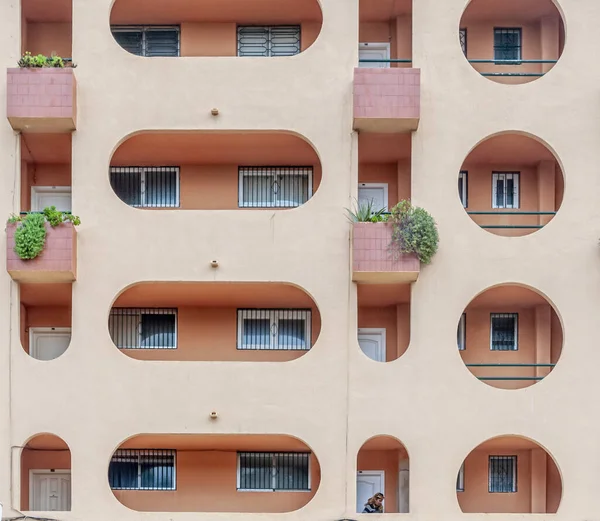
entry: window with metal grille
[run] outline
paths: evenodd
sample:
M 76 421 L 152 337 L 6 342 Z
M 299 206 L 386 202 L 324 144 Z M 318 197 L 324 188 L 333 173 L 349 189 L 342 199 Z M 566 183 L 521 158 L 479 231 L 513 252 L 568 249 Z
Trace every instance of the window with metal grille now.
M 168 308 L 112 308 L 109 317 L 109 331 L 112 339 L 116 346 L 121 349 L 177 349 L 177 310 Z
M 459 197 L 464 208 L 468 208 L 468 171 L 460 171 L 459 176 L 458 183 Z
M 514 313 L 491 313 L 491 339 L 490 350 L 507 351 L 518 350 L 518 314 Z
M 176 490 L 175 466 L 176 450 L 154 449 L 118 449 L 110 460 L 108 475 L 111 489 L 122 490 Z
M 517 61 L 522 59 L 521 53 L 522 51 L 522 28 L 494 28 L 494 59 L 497 64 L 502 64 L 502 61 L 508 60 Z
M 180 30 L 179 26 L 111 26 L 111 31 L 118 44 L 127 51 L 138 56 L 153 57 L 176 57 L 180 55 Z
M 460 29 L 459 32 L 459 36 L 461 48 L 465 56 L 467 56 L 467 30 L 466 28 L 464 29 Z
M 519 198 L 520 172 L 492 172 L 492 208 L 506 208 L 519 209 Z
M 459 350 L 466 350 L 466 315 L 467 314 L 463 313 L 460 318 L 457 330 L 457 342 Z
M 460 468 L 457 476 L 456 489 L 457 492 L 464 492 L 465 488 L 464 481 L 464 461 Z
M 282 25 L 278 26 L 238 26 L 237 30 L 238 46 L 238 56 L 254 56 L 262 57 L 291 56 L 300 53 L 301 47 L 301 29 L 300 25 Z
M 239 167 L 239 188 L 238 207 L 245 207 L 264 208 L 271 207 L 296 207 L 306 202 L 312 195 L 313 167 Z
M 112 188 L 121 200 L 130 206 L 156 208 L 179 207 L 180 202 L 179 187 L 179 167 L 110 167 L 110 179 Z
M 312 314 L 310 309 L 238 309 L 238 318 L 237 349 L 244 350 L 308 350 L 311 346 L 311 320 Z
M 282 452 L 278 453 L 258 452 L 238 452 L 238 465 L 237 488 L 242 491 L 271 490 L 269 491 L 310 491 L 310 453 L 300 453 Z
M 517 492 L 517 456 L 489 456 L 489 464 L 488 489 L 490 493 L 513 493 Z

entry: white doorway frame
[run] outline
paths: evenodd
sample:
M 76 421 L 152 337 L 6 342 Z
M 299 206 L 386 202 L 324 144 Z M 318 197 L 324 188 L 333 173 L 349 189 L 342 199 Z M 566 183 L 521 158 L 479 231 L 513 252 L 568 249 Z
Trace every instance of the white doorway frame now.
M 391 46 L 390 42 L 366 42 L 362 43 L 359 43 L 359 60 L 360 58 L 360 50 L 381 50 L 385 51 L 386 59 L 390 59 L 391 50 Z M 390 62 L 382 64 L 381 68 L 390 68 Z M 377 64 L 369 64 L 372 65 L 379 65 Z
M 386 360 L 387 349 L 386 334 L 386 328 L 358 328 L 357 333 L 357 338 L 358 340 L 361 334 L 370 335 L 381 335 L 381 340 L 379 356 L 379 360 L 374 361 L 385 362 Z
M 71 469 L 30 469 L 29 474 L 29 511 L 34 511 L 34 498 L 35 500 L 34 491 L 34 479 L 36 475 L 52 475 L 63 474 L 71 476 L 71 487 L 72 485 L 72 474 Z
M 59 335 L 72 334 L 72 328 L 66 327 L 29 327 L 29 353 L 31 357 L 38 359 L 39 352 L 38 354 L 36 347 L 35 336 L 39 334 L 55 334 Z
M 359 475 L 374 476 L 381 476 L 381 488 L 382 488 L 379 492 L 383 494 L 385 499 L 385 470 L 357 470 L 357 481 L 355 486 L 358 494 L 358 488 L 357 484 Z M 385 512 L 385 500 L 384 498 L 383 509 L 384 514 Z
M 384 209 L 388 209 L 389 204 L 388 191 L 388 183 L 365 183 L 359 182 L 358 187 L 359 191 L 362 188 L 382 188 L 384 194 L 383 199 L 384 197 Z
M 40 207 L 39 200 L 39 196 L 43 194 L 50 194 L 54 193 L 63 194 L 67 194 L 72 195 L 72 190 L 71 186 L 31 186 L 31 205 L 32 211 L 42 211 L 44 209 Z M 37 210 L 32 209 L 37 208 Z

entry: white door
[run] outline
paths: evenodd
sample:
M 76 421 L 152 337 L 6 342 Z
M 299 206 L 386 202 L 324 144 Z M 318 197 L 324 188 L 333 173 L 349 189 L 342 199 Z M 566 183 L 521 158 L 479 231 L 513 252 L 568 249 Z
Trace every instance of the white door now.
M 61 470 L 53 471 L 32 470 L 31 478 L 30 499 L 30 510 L 35 511 L 71 511 L 71 476 L 70 471 Z
M 57 358 L 65 352 L 69 345 L 71 338 L 71 328 L 30 328 L 30 347 L 29 352 L 32 357 L 41 360 L 52 360 Z
M 373 62 L 361 63 L 360 60 L 364 59 L 385 60 L 390 60 L 390 43 L 360 43 L 359 46 L 359 67 L 366 68 L 390 68 L 390 62 Z
M 32 211 L 42 211 L 45 207 L 55 206 L 57 210 L 64 211 L 71 211 L 71 187 L 65 186 L 32 186 L 31 203 L 31 207 Z
M 380 362 L 386 362 L 386 332 L 385 328 L 358 328 L 358 342 L 364 354 L 373 360 Z
M 377 493 L 385 494 L 384 487 L 384 471 L 358 471 L 357 476 L 357 513 L 361 513 L 363 510 L 365 505 L 370 498 Z
M 358 202 L 359 206 L 365 203 L 372 202 L 373 210 L 387 209 L 388 205 L 388 187 L 387 183 L 359 183 L 358 192 Z

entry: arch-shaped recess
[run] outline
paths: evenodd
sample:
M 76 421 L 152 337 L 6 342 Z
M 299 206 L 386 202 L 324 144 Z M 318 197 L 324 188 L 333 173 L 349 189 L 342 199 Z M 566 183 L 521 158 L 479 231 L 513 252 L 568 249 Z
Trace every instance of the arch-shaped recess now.
M 409 456 L 406 448 L 397 438 L 387 435 L 379 435 L 367 440 L 360 449 L 357 456 L 356 508 L 358 513 L 362 513 L 368 500 L 378 493 L 384 493 L 383 508 L 384 513 L 409 513 Z
M 543 76 L 554 67 L 563 52 L 565 43 L 565 25 L 562 13 L 554 0 L 504 0 L 500 2 L 493 0 L 470 0 L 461 18 L 459 28 L 459 41 L 463 54 L 475 70 L 485 77 L 497 83 L 510 84 L 521 84 L 530 82 Z
M 43 433 L 31 438 L 24 447 L 21 454 L 21 510 L 28 511 L 71 511 L 71 456 L 69 446 L 59 437 L 53 434 Z
M 123 291 L 115 300 L 109 314 L 108 329 L 114 344 L 126 355 L 141 360 L 202 361 L 231 361 L 282 362 L 296 359 L 308 352 L 316 343 L 321 327 L 321 316 L 314 300 L 303 290 L 293 285 L 281 283 L 156 282 L 145 282 L 133 285 Z
M 303 441 L 287 435 L 259 434 L 196 434 L 192 435 L 170 434 L 140 434 L 122 443 L 112 456 L 108 468 L 108 483 L 117 499 L 125 506 L 135 511 L 279 513 L 295 511 L 305 506 L 314 496 L 320 484 L 321 472 L 317 457 Z
M 357 289 L 357 299 L 358 343 L 362 352 L 370 359 L 379 362 L 391 362 L 401 357 L 409 347 L 410 339 L 410 301 L 411 297 L 410 284 L 358 284 Z
M 529 287 L 515 284 L 503 284 L 485 290 L 474 298 L 465 309 L 459 321 L 457 335 L 459 353 L 466 366 L 474 376 L 490 386 L 502 389 L 519 389 L 533 385 L 543 379 L 553 370 L 561 355 L 563 344 L 563 329 L 562 322 L 554 306 L 547 297 Z
M 465 513 L 556 513 L 560 505 L 563 487 L 561 474 L 556 462 L 547 450 L 534 441 L 521 436 L 505 435 L 490 439 L 479 445 L 469 453 L 459 470 L 457 481 L 457 497 L 461 510 Z
M 322 176 L 320 159 L 312 145 L 299 135 L 288 132 L 236 131 L 219 132 L 209 131 L 170 131 L 152 132 L 146 131 L 129 136 L 118 145 L 111 158 L 109 175 L 112 188 L 120 199 L 131 206 L 144 209 L 179 209 L 183 210 L 254 209 L 282 210 L 295 208 L 304 204 L 312 197 L 320 185 Z
M 19 285 L 20 305 L 20 334 L 21 344 L 26 353 L 38 360 L 48 361 L 58 358 L 68 349 L 71 339 L 72 311 L 72 283 L 23 283 Z
M 277 0 L 174 0 L 166 4 L 161 0 L 145 0 L 142 10 L 137 0 L 115 0 L 110 15 L 110 25 L 113 36 L 119 45 L 128 52 L 141 56 L 221 57 L 232 56 L 284 57 L 299 54 L 311 46 L 320 35 L 323 19 L 319 0 L 293 0 L 283 3 Z
M 458 177 L 458 190 L 459 200 L 474 222 L 487 231 L 496 235 L 512 237 L 528 235 L 542 228 L 552 220 L 562 205 L 565 183 L 562 165 L 552 149 L 539 138 L 522 132 L 511 131 L 492 135 L 479 142 L 469 153 L 463 163 Z

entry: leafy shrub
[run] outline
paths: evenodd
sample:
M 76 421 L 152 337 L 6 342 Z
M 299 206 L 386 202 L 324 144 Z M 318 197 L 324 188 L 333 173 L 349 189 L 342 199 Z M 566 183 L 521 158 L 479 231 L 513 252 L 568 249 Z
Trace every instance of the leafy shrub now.
M 21 259 L 25 260 L 34 259 L 42 252 L 45 245 L 46 236 L 45 219 L 42 214 L 32 214 L 21 220 L 15 232 L 15 246 L 14 250 Z
M 16 64 L 21 68 L 64 68 L 65 66 L 76 67 L 72 62 L 67 62 L 62 58 L 54 54 L 48 57 L 42 54 L 34 55 L 27 51 Z
M 425 210 L 419 207 L 415 207 L 407 200 L 403 200 L 392 209 L 390 220 L 393 224 L 392 241 L 390 247 L 397 257 L 401 253 L 415 253 L 419 259 L 424 264 L 429 264 L 438 249 L 439 237 L 436 223 L 432 216 Z
M 375 209 L 373 199 L 368 201 L 356 204 L 353 210 L 346 209 L 348 213 L 349 220 L 352 222 L 370 222 L 374 223 L 387 221 L 388 216 L 385 209 Z
M 45 245 L 46 235 L 45 223 L 48 222 L 53 228 L 65 222 L 70 222 L 75 226 L 80 225 L 80 218 L 71 214 L 56 210 L 55 206 L 45 208 L 42 213 L 32 213 L 21 216 L 13 215 L 8 218 L 8 224 L 18 224 L 15 234 L 15 246 L 14 250 L 21 259 L 28 260 L 36 258 L 43 250 Z

